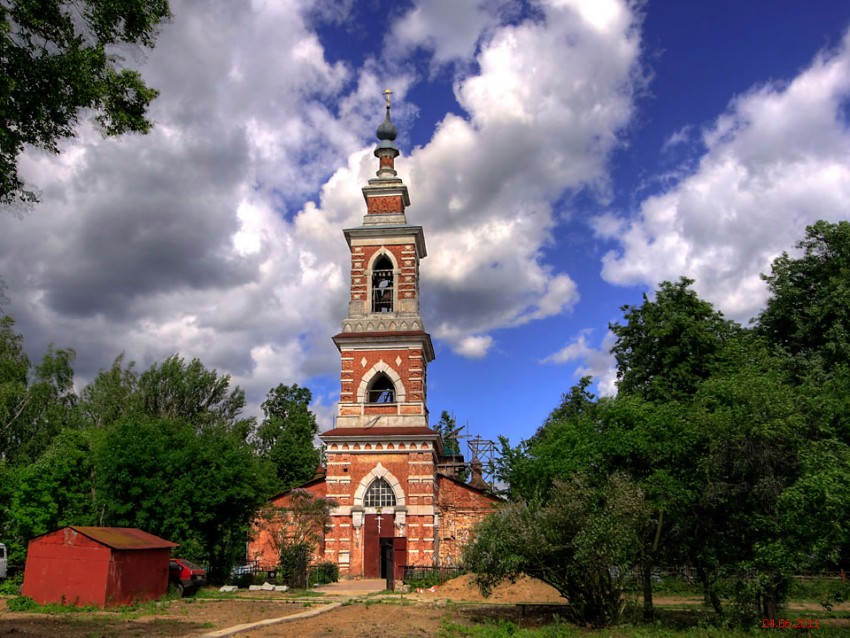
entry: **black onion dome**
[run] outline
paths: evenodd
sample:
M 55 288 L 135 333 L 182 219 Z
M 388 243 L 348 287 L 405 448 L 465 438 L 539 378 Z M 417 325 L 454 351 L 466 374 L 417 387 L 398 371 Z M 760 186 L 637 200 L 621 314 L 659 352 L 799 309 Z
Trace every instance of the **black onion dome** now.
M 377 130 L 377 138 L 383 141 L 384 140 L 394 141 L 396 139 L 398 131 L 396 127 L 391 120 L 390 115 L 390 107 L 387 105 L 385 119 L 379 126 Z

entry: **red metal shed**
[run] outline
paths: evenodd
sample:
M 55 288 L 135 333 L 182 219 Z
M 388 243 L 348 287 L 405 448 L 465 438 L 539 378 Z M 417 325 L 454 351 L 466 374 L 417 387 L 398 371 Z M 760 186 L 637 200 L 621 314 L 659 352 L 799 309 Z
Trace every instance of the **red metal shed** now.
M 29 542 L 22 593 L 41 604 L 52 602 L 77 605 L 117 606 L 161 597 L 167 593 L 170 551 L 176 544 L 135 528 L 86 527 L 70 526 L 35 538 Z

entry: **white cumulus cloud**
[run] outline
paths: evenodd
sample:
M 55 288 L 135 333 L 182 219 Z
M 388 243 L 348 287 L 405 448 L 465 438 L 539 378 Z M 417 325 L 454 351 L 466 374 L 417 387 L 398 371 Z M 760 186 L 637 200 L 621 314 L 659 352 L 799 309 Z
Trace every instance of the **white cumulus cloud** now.
M 820 53 L 809 66 L 788 82 L 769 82 L 733 99 L 727 110 L 702 132 L 705 150 L 694 170 L 667 190 L 645 199 L 631 219 L 606 215 L 595 221 L 597 235 L 618 241 L 620 247 L 603 257 L 603 278 L 615 284 L 655 284 L 685 275 L 695 279 L 698 292 L 729 316 L 743 322 L 756 315 L 768 294 L 759 274 L 769 272 L 772 260 L 803 237 L 805 226 L 821 219 L 832 221 L 846 219 L 850 204 L 850 131 L 847 114 L 850 101 L 850 31 L 837 49 Z
M 588 343 L 592 330 L 588 329 L 581 332 L 578 337 L 569 343 L 560 350 L 543 359 L 541 363 L 552 364 L 562 364 L 574 362 L 581 362 L 575 371 L 576 379 L 586 376 L 592 376 L 597 388 L 598 393 L 602 396 L 613 396 L 617 394 L 616 359 L 610 352 L 616 341 L 616 336 L 609 330 L 605 335 L 598 349 Z

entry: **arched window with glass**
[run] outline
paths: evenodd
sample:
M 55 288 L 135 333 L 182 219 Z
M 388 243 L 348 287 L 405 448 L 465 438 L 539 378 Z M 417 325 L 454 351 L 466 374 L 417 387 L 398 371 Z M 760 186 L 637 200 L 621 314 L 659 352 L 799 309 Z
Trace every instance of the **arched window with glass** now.
M 396 499 L 392 488 L 386 480 L 382 478 L 377 478 L 371 483 L 366 492 L 364 498 L 364 507 L 394 507 L 396 504 Z
M 378 313 L 393 312 L 393 267 L 392 263 L 386 255 L 383 255 L 374 262 L 372 273 L 372 312 Z

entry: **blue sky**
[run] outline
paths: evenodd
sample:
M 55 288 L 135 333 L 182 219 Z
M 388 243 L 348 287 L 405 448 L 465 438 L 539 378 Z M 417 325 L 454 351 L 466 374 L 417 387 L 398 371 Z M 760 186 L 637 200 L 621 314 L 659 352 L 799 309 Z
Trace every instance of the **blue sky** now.
M 689 275 L 702 295 L 739 322 L 756 315 L 766 295 L 758 276 L 817 219 L 847 219 L 850 208 L 850 6 L 845 2 L 738 1 L 625 3 L 614 0 L 327 2 L 303 0 L 245 3 L 180 0 L 154 51 L 124 53 L 161 92 L 151 113 L 158 126 L 150 136 L 105 140 L 86 121 L 57 158 L 28 150 L 21 169 L 42 194 L 42 203 L 24 216 L 0 216 L 0 267 L 13 313 L 34 359 L 51 343 L 76 349 L 79 387 L 123 351 L 142 368 L 176 351 L 231 375 L 247 392 L 252 414 L 270 388 L 281 382 L 310 386 L 323 427 L 330 427 L 338 393 L 338 355 L 330 340 L 344 316 L 348 260 L 341 228 L 358 224 L 365 210 L 359 189 L 374 171 L 374 130 L 382 117 L 382 89 L 392 87 L 402 156 L 395 165 L 411 189 L 410 222 L 424 226 L 429 255 L 422 265 L 422 310 L 438 354 L 428 373 L 432 422 L 446 408 L 475 435 L 527 438 L 582 374 L 594 374 L 602 394 L 615 391 L 607 326 L 661 281 Z

